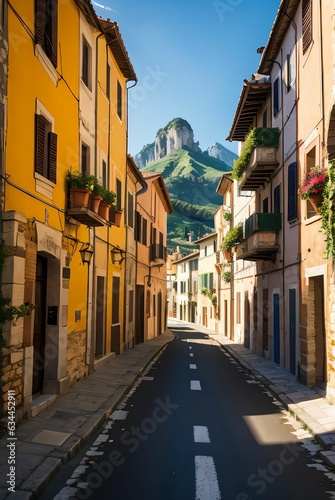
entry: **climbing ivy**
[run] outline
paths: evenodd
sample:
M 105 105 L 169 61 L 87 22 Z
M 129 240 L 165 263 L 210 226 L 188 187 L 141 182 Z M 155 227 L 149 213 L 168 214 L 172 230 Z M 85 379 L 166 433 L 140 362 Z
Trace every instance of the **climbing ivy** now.
M 328 257 L 335 257 L 335 159 L 329 163 L 328 168 L 328 179 L 324 187 L 322 194 L 322 204 L 320 210 L 322 221 L 321 227 L 324 232 L 325 236 L 326 249 L 325 256 Z

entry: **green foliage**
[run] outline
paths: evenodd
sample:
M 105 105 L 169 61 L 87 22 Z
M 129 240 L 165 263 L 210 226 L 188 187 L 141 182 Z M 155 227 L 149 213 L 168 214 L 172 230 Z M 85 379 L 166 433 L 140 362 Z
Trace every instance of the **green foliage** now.
M 85 172 L 73 171 L 73 173 L 71 168 L 67 173 L 66 178 L 66 184 L 69 189 L 86 189 L 92 193 L 98 184 L 98 179 L 93 175 L 89 175 Z
M 231 213 L 227 212 L 225 212 L 223 217 L 225 221 L 226 220 L 228 222 L 232 221 L 231 220 Z
M 210 299 L 211 302 L 214 307 L 218 306 L 217 305 L 217 298 L 215 294 L 215 290 L 210 289 L 206 288 L 202 288 L 201 290 L 201 294 Z
M 240 155 L 234 163 L 232 177 L 237 180 L 240 180 L 247 167 L 253 152 L 256 147 L 278 147 L 279 139 L 279 128 L 253 128 L 246 137 L 243 144 L 243 148 Z
M 230 271 L 226 271 L 222 273 L 222 278 L 225 283 L 230 283 L 231 281 L 231 273 Z
M 4 356 L 3 349 L 6 347 L 8 347 L 5 339 L 3 335 L 2 328 L 7 322 L 12 322 L 14 325 L 18 320 L 19 318 L 23 317 L 28 314 L 30 314 L 34 307 L 32 304 L 22 304 L 18 306 L 13 306 L 10 299 L 3 297 L 2 293 L 2 289 L 0 287 L 0 366 L 1 368 Z M 4 246 L 3 242 L 0 242 L 0 273 L 3 271 L 5 263 L 5 255 Z
M 104 188 L 101 195 L 103 199 L 103 203 L 111 205 L 115 205 L 116 203 L 117 196 L 115 195 L 117 194 L 112 191 L 110 191 Z
M 328 170 L 328 178 L 326 183 L 323 189 L 322 198 L 322 204 L 320 210 L 322 221 L 321 228 L 323 229 L 326 239 L 325 238 L 326 246 L 326 257 L 332 256 L 330 257 L 335 258 L 335 159 L 329 163 Z
M 238 245 L 243 239 L 243 230 L 242 226 L 235 226 L 235 227 L 228 231 L 225 237 L 222 245 L 222 249 L 225 250 L 231 251 L 231 247 Z

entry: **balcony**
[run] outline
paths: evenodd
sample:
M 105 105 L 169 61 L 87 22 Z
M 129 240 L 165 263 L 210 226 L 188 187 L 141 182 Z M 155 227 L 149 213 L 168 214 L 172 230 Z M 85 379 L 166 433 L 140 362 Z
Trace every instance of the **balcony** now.
M 244 232 L 244 241 L 238 246 L 237 259 L 241 259 L 251 261 L 258 261 L 275 260 L 275 256 L 279 249 L 277 234 L 281 229 L 281 214 L 277 213 L 254 213 L 245 221 Z
M 77 221 L 81 224 L 85 225 L 89 227 L 96 227 L 110 224 L 104 218 L 100 216 L 95 212 L 84 206 L 78 207 L 72 207 L 67 210 L 67 216 L 69 221 L 73 220 L 73 219 Z
M 276 128 L 254 128 L 246 139 L 240 156 L 236 161 L 234 165 L 235 177 L 239 182 L 240 189 L 248 191 L 256 190 L 270 180 L 272 174 L 279 164 L 277 156 L 277 150 L 279 142 L 279 130 Z
M 158 244 L 152 244 L 150 248 L 150 260 L 156 264 L 159 264 L 163 265 L 166 263 L 167 259 L 167 248 L 162 245 Z

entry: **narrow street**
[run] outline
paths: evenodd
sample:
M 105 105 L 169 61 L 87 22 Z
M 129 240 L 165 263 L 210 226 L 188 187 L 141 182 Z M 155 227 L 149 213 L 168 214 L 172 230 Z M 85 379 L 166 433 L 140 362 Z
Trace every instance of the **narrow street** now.
M 63 467 L 49 488 L 41 498 L 79 498 L 114 498 L 120 500 L 192 499 L 205 500 L 216 499 L 243 500 L 259 498 L 270 499 L 313 499 L 332 498 L 332 483 L 324 472 L 317 457 L 308 451 L 319 449 L 312 437 L 302 430 L 260 383 L 248 375 L 220 346 L 216 341 L 188 326 L 179 325 L 172 329 L 176 337 L 153 362 L 127 397 L 112 414 L 104 428 L 73 461 Z

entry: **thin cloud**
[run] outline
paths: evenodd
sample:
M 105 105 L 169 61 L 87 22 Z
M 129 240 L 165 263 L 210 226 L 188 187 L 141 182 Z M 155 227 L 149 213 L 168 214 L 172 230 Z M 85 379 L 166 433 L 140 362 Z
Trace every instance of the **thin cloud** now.
M 100 8 L 110 11 L 117 13 L 118 12 L 109 7 L 96 2 L 92 0 L 92 4 Z

